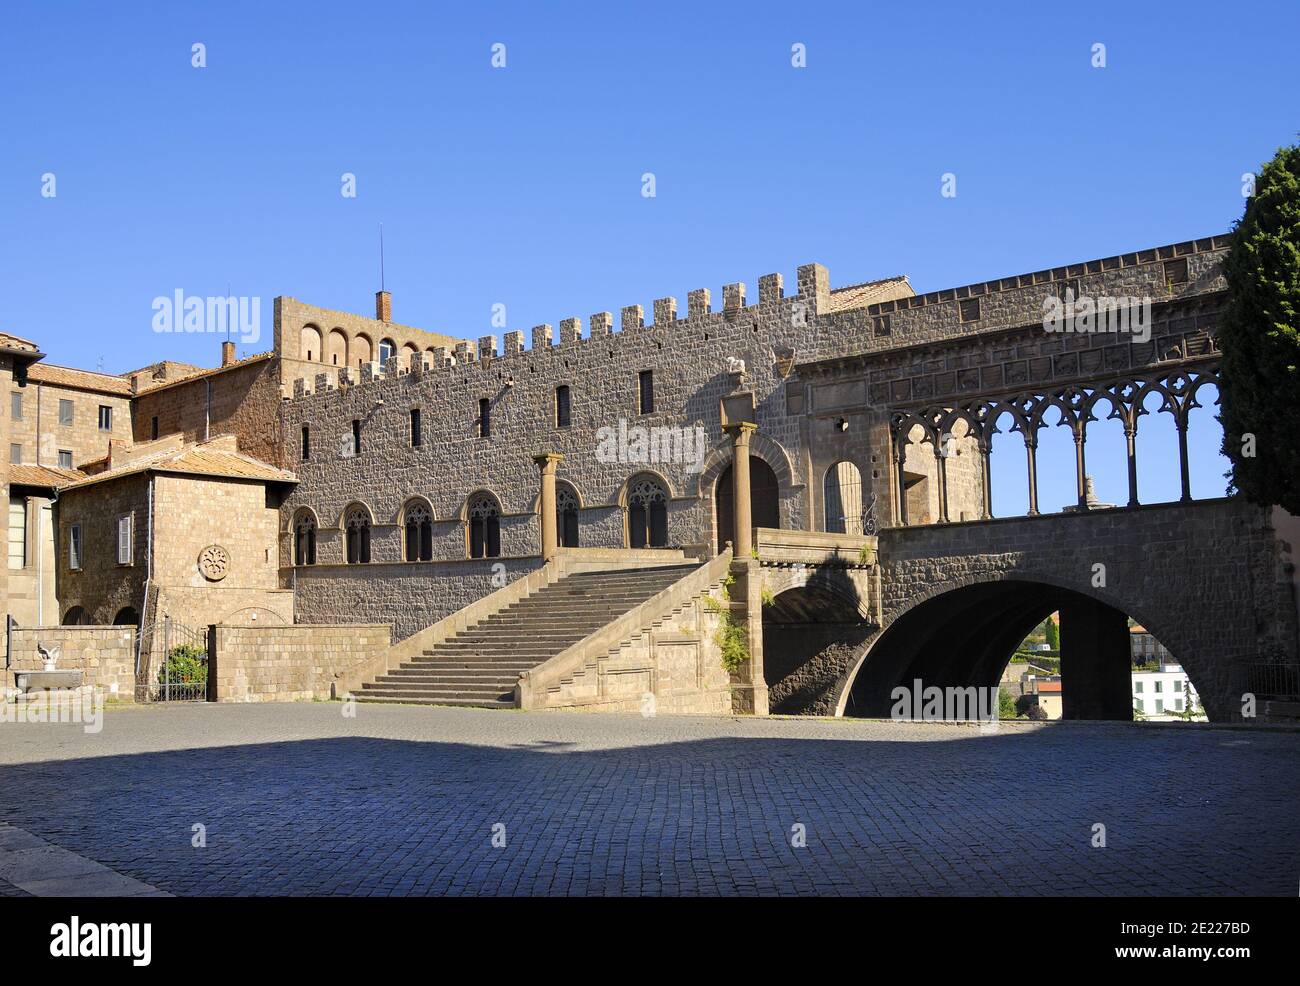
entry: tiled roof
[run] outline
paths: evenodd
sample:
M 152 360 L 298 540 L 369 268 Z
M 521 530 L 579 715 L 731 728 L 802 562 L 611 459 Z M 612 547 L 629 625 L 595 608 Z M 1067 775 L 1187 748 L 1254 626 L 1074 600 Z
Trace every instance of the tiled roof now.
M 828 311 L 835 312 L 864 307 L 868 305 L 909 296 L 914 293 L 905 275 L 894 277 L 833 289 L 830 294 L 830 304 Z
M 265 482 L 297 483 L 297 476 L 262 461 L 227 448 L 225 440 L 219 439 L 214 442 L 187 446 L 179 450 L 168 448 L 132 459 L 123 465 L 64 485 L 63 489 L 75 489 L 131 475 L 148 472 L 256 480 Z
M 77 470 L 26 464 L 10 466 L 9 480 L 11 485 L 19 485 L 54 488 L 63 486 L 84 478 L 85 474 Z
M 36 382 L 97 392 L 127 396 L 131 394 L 130 382 L 121 378 L 96 372 L 81 370 L 43 362 L 32 364 L 28 371 L 28 379 Z
M 0 349 L 35 353 L 39 352 L 39 348 L 35 343 L 8 333 L 0 332 Z
M 247 357 L 219 367 L 203 369 L 172 379 L 157 381 L 141 381 L 140 394 L 151 393 L 165 388 L 179 385 L 257 362 L 268 360 L 274 356 L 275 352 L 266 352 Z

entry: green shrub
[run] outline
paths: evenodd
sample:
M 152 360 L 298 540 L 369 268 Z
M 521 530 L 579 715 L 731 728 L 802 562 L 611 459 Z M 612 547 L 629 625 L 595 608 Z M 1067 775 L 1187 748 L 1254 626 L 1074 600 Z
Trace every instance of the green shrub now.
M 158 682 L 205 684 L 207 680 L 206 650 L 194 645 L 185 644 L 172 648 L 163 667 L 159 669 Z

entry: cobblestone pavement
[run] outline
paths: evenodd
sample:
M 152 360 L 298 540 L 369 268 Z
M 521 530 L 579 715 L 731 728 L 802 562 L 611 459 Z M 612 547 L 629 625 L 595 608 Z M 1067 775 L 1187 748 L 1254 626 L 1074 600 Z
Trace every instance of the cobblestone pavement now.
M 337 704 L 203 705 L 110 710 L 98 735 L 73 724 L 0 724 L 0 819 L 143 882 L 175 894 L 1295 894 L 1300 877 L 1300 734 L 1196 727 L 1074 723 L 1005 727 L 990 735 L 962 726 L 814 720 L 622 716 L 363 706 L 351 720 Z M 1106 848 L 1091 846 L 1095 824 L 1105 825 Z M 806 848 L 791 846 L 796 825 L 805 826 Z M 194 848 L 195 825 L 204 825 L 206 847 Z

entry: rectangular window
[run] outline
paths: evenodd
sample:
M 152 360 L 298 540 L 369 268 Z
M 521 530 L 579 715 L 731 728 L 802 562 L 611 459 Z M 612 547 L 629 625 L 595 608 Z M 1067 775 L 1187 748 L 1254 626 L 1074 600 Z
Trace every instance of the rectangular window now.
M 1139 694 L 1143 693 L 1144 689 L 1144 683 L 1141 681 L 1135 681 L 1134 684 L 1134 693 Z
M 309 426 L 305 425 L 301 427 L 301 461 L 308 461 L 310 458 L 311 449 L 310 436 L 310 430 Z
M 112 406 L 100 405 L 98 409 L 98 426 L 100 431 L 111 431 L 113 426 L 113 411 Z
M 159 437 L 159 420 L 158 416 L 153 416 L 151 419 L 151 440 L 157 440 Z
M 128 514 L 118 518 L 117 525 L 117 564 L 122 565 L 130 565 L 133 561 L 132 515 Z
M 21 444 L 10 444 L 10 464 L 21 464 L 23 459 L 23 449 Z
M 73 467 L 73 454 L 71 450 L 59 450 L 58 455 L 58 468 L 71 470 Z
M 555 408 L 556 428 L 569 428 L 571 424 L 570 401 L 570 388 L 566 385 L 560 385 L 555 392 Z
M 1161 693 L 1163 690 L 1163 682 L 1157 679 L 1154 683 L 1154 691 L 1157 693 Z
M 639 378 L 639 413 L 644 414 L 652 413 L 654 409 L 654 397 L 653 370 L 640 371 Z
M 1144 704 L 1142 699 L 1135 699 L 1134 704 L 1135 710 L 1140 713 L 1144 711 Z
M 1180 258 L 1175 260 L 1165 262 L 1163 266 L 1166 281 L 1170 284 L 1179 283 L 1185 283 L 1189 280 L 1188 267 L 1188 262 L 1186 258 Z
M 362 450 L 361 439 L 361 424 L 360 420 L 353 420 L 352 424 L 353 454 L 360 455 Z
M 1162 713 L 1164 710 L 1163 705 L 1163 701 L 1158 698 L 1155 702 L 1155 713 Z
M 69 537 L 68 541 L 69 551 L 69 567 L 73 570 L 80 570 L 82 566 L 82 529 L 80 524 L 74 524 L 69 526 Z
M 10 498 L 9 509 L 8 568 L 16 570 L 24 568 L 27 562 L 27 506 L 25 498 Z
M 978 320 L 980 317 L 980 299 L 977 297 L 964 299 L 959 302 L 960 321 L 964 323 Z
M 1176 678 L 1172 683 L 1172 690 L 1177 693 L 1182 692 L 1182 681 Z
M 410 441 L 411 447 L 416 448 L 421 447 L 422 443 L 422 428 L 421 411 L 417 408 L 410 409 Z
M 883 315 L 873 316 L 873 332 L 875 336 L 887 336 L 891 334 L 891 317 L 888 313 Z
M 1174 703 L 1174 707 L 1175 711 L 1180 712 L 1184 711 L 1183 699 L 1177 698 Z
M 11 420 L 18 421 L 23 419 L 23 399 L 21 394 L 17 393 L 11 393 Z
M 64 399 L 59 399 L 59 424 L 62 426 L 71 426 L 74 422 L 74 404 L 72 400 Z
M 490 410 L 490 400 L 486 398 L 481 398 L 479 403 L 478 434 L 480 438 L 489 438 L 491 433 Z

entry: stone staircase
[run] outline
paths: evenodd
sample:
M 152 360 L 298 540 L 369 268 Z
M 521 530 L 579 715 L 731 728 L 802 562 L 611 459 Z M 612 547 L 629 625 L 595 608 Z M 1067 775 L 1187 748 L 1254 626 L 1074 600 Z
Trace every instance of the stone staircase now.
M 697 570 L 697 564 L 677 565 L 571 573 L 533 592 L 424 650 L 370 681 L 363 682 L 357 701 L 499 708 L 515 708 L 515 687 L 520 675 L 561 653 Z

